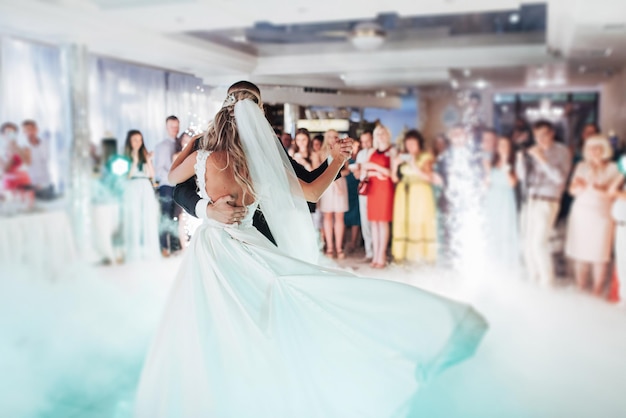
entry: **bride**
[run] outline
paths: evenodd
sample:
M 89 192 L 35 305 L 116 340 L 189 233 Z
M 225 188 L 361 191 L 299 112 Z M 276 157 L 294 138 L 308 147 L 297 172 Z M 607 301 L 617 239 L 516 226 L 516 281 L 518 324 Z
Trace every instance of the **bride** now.
M 332 164 L 320 177 L 311 183 L 299 182 L 287 157 L 263 113 L 259 89 L 253 83 L 239 82 L 232 86 L 221 110 L 212 122 L 198 149 L 171 170 L 169 180 L 176 184 L 196 175 L 200 196 L 207 199 L 230 195 L 237 204 L 248 209 L 244 216 L 231 225 L 208 219 L 198 228 L 184 256 L 163 317 L 144 366 L 135 404 L 136 417 L 145 418 L 352 418 L 385 418 L 409 416 L 417 389 L 445 367 L 471 356 L 486 330 L 485 320 L 470 307 L 401 283 L 363 277 L 317 265 L 319 253 L 306 201 L 317 201 L 349 156 L 339 142 L 331 147 Z M 253 214 L 261 208 L 276 243 L 276 247 L 252 225 Z

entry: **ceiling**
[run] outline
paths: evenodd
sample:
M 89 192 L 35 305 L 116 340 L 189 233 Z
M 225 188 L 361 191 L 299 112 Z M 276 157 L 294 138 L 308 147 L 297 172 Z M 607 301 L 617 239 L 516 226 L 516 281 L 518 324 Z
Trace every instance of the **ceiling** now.
M 320 87 L 343 90 L 387 90 L 426 85 L 494 86 L 521 85 L 543 87 L 548 85 L 575 84 L 594 85 L 626 66 L 626 1 L 547 0 L 541 4 L 508 0 L 351 1 L 212 0 L 0 0 L 0 35 L 10 35 L 51 43 L 81 43 L 94 53 L 197 75 L 210 85 L 225 85 L 243 78 L 267 85 Z M 350 33 L 358 22 L 377 22 L 387 36 L 383 45 L 374 51 L 357 50 L 350 41 Z

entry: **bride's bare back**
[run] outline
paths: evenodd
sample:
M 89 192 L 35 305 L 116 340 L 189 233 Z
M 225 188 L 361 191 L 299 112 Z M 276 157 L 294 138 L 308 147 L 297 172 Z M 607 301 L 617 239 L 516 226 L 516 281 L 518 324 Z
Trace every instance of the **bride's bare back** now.
M 212 152 L 207 159 L 206 163 L 205 180 L 207 195 L 216 200 L 223 196 L 230 195 L 235 199 L 235 206 L 246 206 L 254 203 L 254 197 L 248 192 L 245 197 L 245 201 L 243 201 L 244 191 L 242 188 L 235 180 L 232 164 L 228 164 L 229 160 L 226 152 L 220 151 L 218 152 Z

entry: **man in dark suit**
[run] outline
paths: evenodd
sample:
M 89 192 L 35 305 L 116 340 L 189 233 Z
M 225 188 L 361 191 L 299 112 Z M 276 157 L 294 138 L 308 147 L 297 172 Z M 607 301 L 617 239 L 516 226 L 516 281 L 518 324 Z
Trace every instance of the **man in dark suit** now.
M 196 177 L 194 176 L 186 181 L 175 186 L 173 194 L 174 201 L 183 208 L 186 212 L 195 217 L 200 218 L 209 218 L 227 224 L 234 223 L 232 219 L 242 219 L 245 215 L 246 208 L 234 206 L 234 199 L 229 196 L 225 196 L 218 199 L 214 202 L 209 202 L 200 198 L 197 193 Z M 328 161 L 323 162 L 318 168 L 310 172 L 302 166 L 289 157 L 291 163 L 298 178 L 305 182 L 310 183 L 319 177 L 328 167 Z M 266 237 L 275 245 L 275 241 L 263 216 L 260 207 L 253 216 L 253 225 Z M 344 139 L 341 144 L 342 152 L 351 153 L 352 147 L 352 140 L 348 139 Z M 194 140 L 192 151 L 197 149 L 200 138 Z M 337 179 L 342 175 L 338 174 Z

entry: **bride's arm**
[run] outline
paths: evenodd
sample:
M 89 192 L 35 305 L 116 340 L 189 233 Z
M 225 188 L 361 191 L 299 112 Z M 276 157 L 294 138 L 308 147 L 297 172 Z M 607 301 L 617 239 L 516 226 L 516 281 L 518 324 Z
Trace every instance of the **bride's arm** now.
M 195 171 L 194 167 L 196 162 L 197 151 L 190 154 L 181 162 L 179 162 L 181 156 L 179 156 L 177 160 L 178 164 L 173 165 L 169 172 L 168 176 L 168 180 L 170 184 L 178 184 L 183 182 L 195 175 Z
M 352 139 L 348 138 L 335 144 L 331 150 L 331 155 L 333 159 L 326 170 L 318 177 L 313 181 L 309 183 L 299 180 L 306 200 L 310 202 L 317 202 L 324 192 L 337 177 L 338 174 L 344 167 L 346 160 L 350 158 L 352 150 Z
M 194 151 L 198 149 L 197 145 L 199 140 L 201 139 L 202 135 L 198 135 L 191 139 L 187 145 L 179 152 L 177 157 L 172 164 L 170 171 L 170 173 L 181 164 L 182 164 L 189 155 Z

